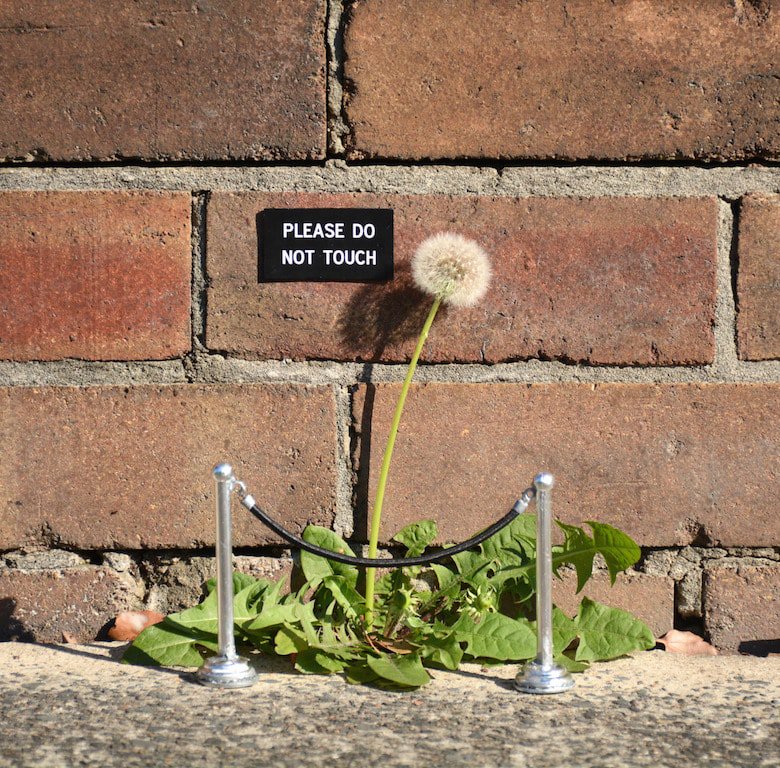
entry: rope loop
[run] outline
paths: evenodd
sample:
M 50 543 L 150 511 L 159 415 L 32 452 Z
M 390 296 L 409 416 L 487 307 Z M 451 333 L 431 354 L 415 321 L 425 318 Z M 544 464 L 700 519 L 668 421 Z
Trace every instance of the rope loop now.
M 241 483 L 242 503 L 249 511 L 269 528 L 288 542 L 306 551 L 334 561 L 361 567 L 372 567 L 389 568 L 404 567 L 434 563 L 478 545 L 508 525 L 519 515 L 525 512 L 537 493 L 534 487 L 528 487 L 506 515 L 476 535 L 460 543 L 433 553 L 412 557 L 387 559 L 381 558 L 365 558 L 331 551 L 310 543 L 288 530 L 262 510 L 256 503 L 254 498 L 246 492 L 245 486 Z

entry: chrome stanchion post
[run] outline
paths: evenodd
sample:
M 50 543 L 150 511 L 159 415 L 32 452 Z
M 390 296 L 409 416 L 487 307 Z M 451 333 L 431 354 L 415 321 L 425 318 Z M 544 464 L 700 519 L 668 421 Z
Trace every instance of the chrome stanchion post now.
M 207 659 L 196 675 L 198 682 L 207 685 L 234 688 L 250 686 L 256 682 L 257 674 L 236 651 L 234 632 L 232 565 L 232 545 L 230 495 L 238 483 L 229 464 L 224 463 L 216 466 L 213 470 L 213 475 L 216 481 L 216 508 L 217 512 L 216 531 L 217 588 L 218 614 L 218 655 Z
M 554 477 L 548 473 L 541 473 L 533 480 L 536 491 L 537 521 L 536 584 L 537 657 L 526 665 L 522 673 L 517 676 L 515 683 L 517 689 L 525 693 L 544 694 L 558 693 L 570 689 L 574 683 L 568 671 L 553 662 L 552 611 L 552 530 L 551 491 L 554 484 Z

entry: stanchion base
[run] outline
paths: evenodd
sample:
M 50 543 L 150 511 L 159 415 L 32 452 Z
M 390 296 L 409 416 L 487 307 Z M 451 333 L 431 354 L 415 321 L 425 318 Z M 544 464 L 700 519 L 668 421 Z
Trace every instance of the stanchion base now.
M 535 694 L 552 694 L 564 692 L 572 688 L 574 682 L 569 672 L 562 667 L 555 664 L 548 666 L 543 665 L 538 661 L 534 660 L 526 664 L 523 670 L 515 679 L 515 688 L 521 692 Z
M 196 673 L 196 679 L 200 684 L 218 687 L 231 688 L 240 688 L 250 686 L 257 682 L 258 676 L 244 658 L 238 656 L 231 658 L 220 656 L 215 656 L 207 659 L 204 664 Z

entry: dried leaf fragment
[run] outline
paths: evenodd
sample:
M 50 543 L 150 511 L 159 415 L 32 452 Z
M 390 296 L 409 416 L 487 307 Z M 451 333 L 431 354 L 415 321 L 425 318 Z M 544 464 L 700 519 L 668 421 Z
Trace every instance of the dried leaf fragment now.
M 108 634 L 110 639 L 118 641 L 132 641 L 147 627 L 160 622 L 166 617 L 156 611 L 145 610 L 143 611 L 129 611 L 120 613 L 114 620 L 114 625 L 109 629 Z
M 672 629 L 658 639 L 658 643 L 662 644 L 667 652 L 690 655 L 717 655 L 718 651 L 715 647 L 708 643 L 702 638 L 694 633 L 689 631 L 681 631 Z

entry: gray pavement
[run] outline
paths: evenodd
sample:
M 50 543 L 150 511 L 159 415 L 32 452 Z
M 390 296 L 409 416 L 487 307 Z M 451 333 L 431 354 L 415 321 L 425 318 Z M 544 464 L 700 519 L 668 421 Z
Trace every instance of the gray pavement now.
M 224 691 L 198 687 L 187 672 L 133 667 L 117 663 L 123 645 L 110 643 L 52 646 L 0 643 L 0 766 L 55 768 L 62 766 L 187 766 L 251 766 L 255 768 L 305 766 L 448 766 L 604 766 L 686 766 L 774 768 L 780 765 L 780 657 L 685 657 L 654 651 L 596 666 L 577 678 L 574 690 L 550 698 L 517 694 L 510 685 L 517 667 L 484 669 L 473 665 L 459 673 L 438 672 L 430 686 L 413 693 L 391 693 L 346 684 L 341 678 L 300 676 L 278 660 L 257 660 L 261 682 L 250 690 Z

